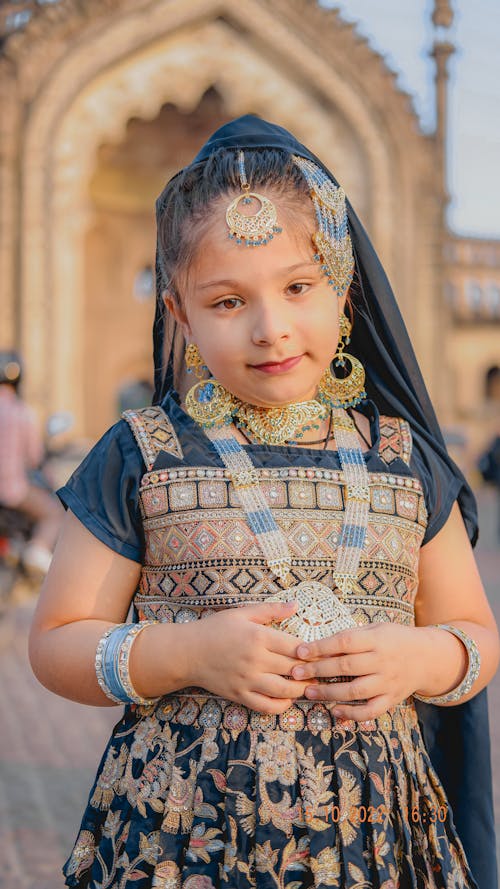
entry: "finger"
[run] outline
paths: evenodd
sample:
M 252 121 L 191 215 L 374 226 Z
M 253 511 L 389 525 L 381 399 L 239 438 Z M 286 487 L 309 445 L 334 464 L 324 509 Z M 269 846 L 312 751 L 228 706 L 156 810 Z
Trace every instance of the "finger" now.
M 375 652 L 363 652 L 354 654 L 339 655 L 332 658 L 328 657 L 320 658 L 314 661 L 306 661 L 293 668 L 292 675 L 295 679 L 332 677 L 337 676 L 359 676 L 374 673 L 376 665 L 376 657 Z
M 356 704 L 342 704 L 333 708 L 332 713 L 336 718 L 345 719 L 352 719 L 358 721 L 366 721 L 374 719 L 386 712 L 391 707 L 395 705 L 387 695 L 384 694 L 373 697 L 364 704 L 354 705 Z
M 278 622 L 291 615 L 295 610 L 297 606 L 297 600 L 291 600 L 287 602 L 266 602 L 255 605 L 250 605 L 240 606 L 249 619 L 257 623 L 267 624 L 274 620 Z
M 258 636 L 255 643 L 260 645 L 264 648 L 279 655 L 283 655 L 293 660 L 294 663 L 302 663 L 301 659 L 296 657 L 297 641 L 297 637 L 283 629 L 270 626 L 258 626 Z
M 268 653 L 268 657 L 262 660 L 262 669 L 267 673 L 271 673 L 287 677 L 297 681 L 309 681 L 309 677 L 305 677 L 301 678 L 293 675 L 294 668 L 298 666 L 303 666 L 303 662 L 291 657 L 277 653 Z
M 289 698 L 294 700 L 299 697 L 303 697 L 307 683 L 290 680 L 283 676 L 272 673 L 263 673 L 254 684 L 252 691 L 274 698 Z
M 245 698 L 245 705 L 250 709 L 261 713 L 270 714 L 280 714 L 293 705 L 294 699 L 281 699 L 272 697 L 254 692 L 250 692 Z
M 304 694 L 306 698 L 314 700 L 321 700 L 350 703 L 356 701 L 360 702 L 384 693 L 384 683 L 380 674 L 372 674 L 370 675 L 357 677 L 348 682 L 334 682 L 330 683 L 322 682 L 317 682 L 312 685 L 306 685 Z
M 308 660 L 321 657 L 374 650 L 374 644 L 373 629 L 375 625 L 371 625 L 343 630 L 331 636 L 311 642 L 298 644 L 296 653 L 298 657 Z

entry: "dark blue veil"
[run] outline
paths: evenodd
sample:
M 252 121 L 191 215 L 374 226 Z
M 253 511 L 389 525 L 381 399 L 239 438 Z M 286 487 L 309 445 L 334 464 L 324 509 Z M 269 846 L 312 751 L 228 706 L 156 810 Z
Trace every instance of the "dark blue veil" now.
M 383 414 L 407 418 L 431 474 L 437 504 L 454 485 L 461 511 L 472 545 L 476 543 L 478 531 L 475 498 L 465 478 L 449 455 L 401 314 L 387 277 L 367 234 L 352 207 L 347 200 L 348 218 L 360 288 L 351 298 L 354 309 L 354 322 L 349 351 L 361 357 L 366 373 L 366 390 Z M 470 700 L 455 707 L 442 707 L 415 701 L 427 749 L 449 799 L 456 827 L 465 849 L 471 869 L 480 889 L 497 889 L 497 878 L 487 694 L 486 688 Z M 223 126 L 212 135 L 191 164 L 203 163 L 218 148 L 243 149 L 276 148 L 311 159 L 322 168 L 336 184 L 336 179 L 320 160 L 286 130 L 252 115 L 246 115 Z M 165 312 L 162 297 L 161 257 L 157 254 L 157 301 L 154 327 L 155 403 L 159 402 L 173 385 L 182 362 L 183 340 L 171 316 Z M 161 195 L 157 203 L 157 217 L 161 210 Z

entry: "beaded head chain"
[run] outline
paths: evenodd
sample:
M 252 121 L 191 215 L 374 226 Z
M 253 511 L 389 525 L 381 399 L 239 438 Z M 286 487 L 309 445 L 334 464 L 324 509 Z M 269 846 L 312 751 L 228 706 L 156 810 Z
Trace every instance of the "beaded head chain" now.
M 301 171 L 309 186 L 318 224 L 318 231 L 312 236 L 315 249 L 314 259 L 320 263 L 329 283 L 341 301 L 346 295 L 352 281 L 354 272 L 354 255 L 348 227 L 345 192 L 330 179 L 323 170 L 305 158 L 293 154 L 293 161 Z M 238 156 L 240 183 L 242 193 L 231 202 L 226 211 L 226 220 L 229 230 L 229 238 L 235 240 L 236 244 L 254 247 L 268 244 L 282 229 L 277 223 L 277 211 L 273 202 L 267 197 L 251 190 L 246 176 L 244 152 L 240 149 Z M 240 204 L 248 207 L 249 212 L 241 212 Z M 254 202 L 257 206 L 256 212 L 251 212 Z

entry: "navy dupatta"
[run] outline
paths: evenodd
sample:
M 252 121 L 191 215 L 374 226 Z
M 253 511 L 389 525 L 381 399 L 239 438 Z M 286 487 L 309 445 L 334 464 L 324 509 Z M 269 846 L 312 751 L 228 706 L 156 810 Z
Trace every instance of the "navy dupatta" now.
M 409 422 L 432 479 L 436 502 L 457 499 L 471 543 L 475 545 L 478 533 L 476 503 L 472 490 L 461 472 L 449 455 L 407 331 L 388 279 L 370 240 L 351 204 L 347 201 L 348 218 L 360 289 L 350 297 L 354 308 L 354 321 L 350 350 L 361 359 L 365 368 L 367 393 L 382 413 L 405 418 Z M 483 690 L 472 699 L 458 706 L 442 707 L 415 701 L 427 749 L 452 807 L 455 824 L 479 889 L 497 889 L 497 873 L 491 774 L 487 690 Z M 337 185 L 336 180 L 322 162 L 286 130 L 252 115 L 245 115 L 218 129 L 208 140 L 194 159 L 191 166 L 202 163 L 218 148 L 243 149 L 275 148 L 310 159 L 321 167 Z M 158 250 L 156 263 L 157 281 L 157 301 L 154 328 L 155 403 L 161 402 L 166 393 L 176 382 L 183 360 L 183 337 L 172 316 L 166 313 L 162 299 L 165 283 L 162 273 L 161 255 Z M 157 217 L 161 212 L 161 195 L 157 203 Z

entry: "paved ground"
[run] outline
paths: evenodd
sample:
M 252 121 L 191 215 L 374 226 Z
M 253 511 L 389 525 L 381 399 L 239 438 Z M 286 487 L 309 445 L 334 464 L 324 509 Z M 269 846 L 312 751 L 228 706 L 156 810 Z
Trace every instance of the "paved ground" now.
M 107 736 L 120 711 L 80 706 L 56 697 L 41 687 L 31 674 L 27 659 L 27 633 L 33 606 L 31 600 L 20 603 L 0 624 L 0 889 L 62 889 L 60 867 L 70 851 L 84 804 Z M 478 558 L 483 579 L 500 626 L 500 551 L 494 538 L 495 505 L 489 491 L 481 495 L 482 537 Z M 489 690 L 497 823 L 500 826 L 500 670 Z

